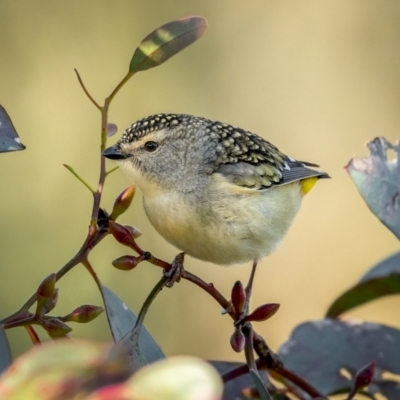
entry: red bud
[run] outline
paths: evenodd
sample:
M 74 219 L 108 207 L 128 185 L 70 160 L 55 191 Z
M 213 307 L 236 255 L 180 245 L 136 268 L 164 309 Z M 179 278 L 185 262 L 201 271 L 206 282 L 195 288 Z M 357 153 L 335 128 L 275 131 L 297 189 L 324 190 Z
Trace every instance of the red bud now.
M 264 321 L 272 317 L 278 310 L 280 306 L 279 304 L 273 303 L 268 303 L 270 304 L 265 304 L 255 309 L 252 313 L 245 317 L 244 321 L 249 322 L 251 321 L 258 322 Z
M 135 247 L 136 245 L 134 241 L 134 239 L 129 230 L 125 227 L 124 226 L 112 221 L 109 221 L 109 230 L 110 232 L 118 242 L 126 246 L 131 247 Z
M 59 319 L 55 318 L 50 318 L 43 321 L 42 326 L 52 338 L 58 338 L 64 336 L 73 330 L 66 324 Z
M 120 194 L 116 199 L 114 203 L 113 209 L 111 214 L 110 217 L 111 220 L 115 220 L 128 209 L 133 199 L 135 192 L 136 188 L 133 184 L 120 193 Z
M 354 386 L 355 390 L 357 391 L 362 389 L 372 382 L 372 380 L 374 375 L 375 363 L 374 364 L 373 362 L 368 364 L 359 370 L 356 375 Z
M 245 338 L 242 332 L 240 327 L 237 327 L 232 335 L 230 339 L 230 343 L 233 350 L 236 352 L 240 353 L 244 349 L 245 343 Z
M 56 274 L 54 273 L 52 274 L 51 274 L 45 278 L 43 280 L 40 284 L 36 292 L 39 296 L 43 297 L 50 298 L 53 296 L 55 288 L 56 278 Z
M 240 281 L 236 281 L 232 289 L 231 296 L 232 305 L 233 305 L 236 315 L 240 315 L 242 313 L 246 300 L 246 293 L 245 289 Z
M 128 255 L 126 255 L 115 259 L 112 263 L 112 264 L 115 268 L 126 271 L 132 270 L 134 268 L 142 261 L 142 258 Z
M 98 306 L 92 305 L 82 305 L 66 316 L 61 319 L 65 322 L 74 321 L 72 322 L 84 323 L 92 321 L 94 319 L 101 314 L 104 310 L 103 308 Z

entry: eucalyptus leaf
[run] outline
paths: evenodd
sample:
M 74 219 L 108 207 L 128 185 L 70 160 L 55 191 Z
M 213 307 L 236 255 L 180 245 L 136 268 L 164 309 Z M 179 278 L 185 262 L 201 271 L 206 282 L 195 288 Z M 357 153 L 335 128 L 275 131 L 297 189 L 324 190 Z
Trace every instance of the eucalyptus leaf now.
M 328 319 L 302 323 L 293 331 L 289 340 L 281 346 L 278 353 L 284 363 L 285 367 L 293 371 L 327 396 L 337 392 L 349 391 L 353 382 L 342 374 L 340 370 L 345 369 L 353 378 L 360 368 L 371 362 L 375 362 L 376 370 L 386 371 L 395 374 L 400 374 L 400 330 L 380 324 L 362 322 L 358 321 L 343 321 Z M 387 380 L 382 377 L 374 378 L 372 383 L 381 393 L 392 389 Z
M 0 105 L 0 153 L 5 152 L 9 152 L 22 150 L 26 148 L 21 142 L 13 124 L 9 116 L 3 106 Z
M 102 296 L 109 324 L 114 341 L 118 343 L 132 331 L 135 326 L 137 320 L 136 316 L 120 298 L 112 291 L 103 285 L 102 288 Z M 139 349 L 135 349 L 133 360 L 136 366 L 143 365 L 165 358 L 165 356 L 160 348 L 145 327 L 142 326 L 139 339 Z M 124 343 L 128 346 L 130 344 Z M 133 350 L 128 348 L 129 351 Z
M 12 358 L 9 343 L 6 335 L 4 329 L 3 329 L 0 324 L 0 374 L 10 366 L 12 362 Z
M 370 153 L 370 157 L 364 158 L 354 157 L 349 163 L 346 168 L 357 188 L 370 209 L 380 220 L 383 224 L 387 227 L 400 239 L 400 169 L 399 160 L 400 144 L 393 145 L 384 138 L 378 137 L 367 143 Z M 386 151 L 390 149 L 396 153 L 396 157 L 392 160 L 388 160 Z
M 380 262 L 367 272 L 356 285 L 349 289 L 337 298 L 328 309 L 326 317 L 337 317 L 348 310 L 384 296 L 395 294 L 400 294 L 400 252 L 398 252 Z
M 207 27 L 207 22 L 204 17 L 194 16 L 172 21 L 161 26 L 153 31 L 142 40 L 136 49 L 130 62 L 129 71 L 132 74 L 155 67 L 163 63 L 176 54 L 200 38 L 204 33 Z

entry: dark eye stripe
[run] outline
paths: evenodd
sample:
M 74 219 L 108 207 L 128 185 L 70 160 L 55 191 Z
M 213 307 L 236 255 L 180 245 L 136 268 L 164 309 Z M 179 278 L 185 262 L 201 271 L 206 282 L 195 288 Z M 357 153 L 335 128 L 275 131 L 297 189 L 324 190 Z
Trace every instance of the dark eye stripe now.
M 149 141 L 147 142 L 146 142 L 144 146 L 147 152 L 154 152 L 158 147 L 158 143 L 157 143 L 153 141 Z

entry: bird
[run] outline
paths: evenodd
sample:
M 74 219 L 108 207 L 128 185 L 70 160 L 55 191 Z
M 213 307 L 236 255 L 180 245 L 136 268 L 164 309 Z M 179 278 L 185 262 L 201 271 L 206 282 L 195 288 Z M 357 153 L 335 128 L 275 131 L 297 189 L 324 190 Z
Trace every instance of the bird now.
M 273 144 L 254 133 L 229 124 L 185 114 L 155 114 L 139 120 L 127 128 L 115 145 L 103 150 L 104 157 L 114 160 L 142 192 L 144 208 L 148 218 L 158 233 L 170 243 L 187 254 L 197 259 L 225 266 L 240 264 L 252 261 L 254 270 L 258 262 L 278 248 L 299 210 L 303 198 L 320 178 L 329 178 L 328 174 L 315 169 L 319 165 L 297 160 L 284 154 Z

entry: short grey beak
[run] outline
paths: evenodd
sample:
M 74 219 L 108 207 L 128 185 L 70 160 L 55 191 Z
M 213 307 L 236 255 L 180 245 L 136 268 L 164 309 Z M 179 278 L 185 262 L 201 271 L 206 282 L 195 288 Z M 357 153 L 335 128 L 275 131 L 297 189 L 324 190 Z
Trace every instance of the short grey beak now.
M 129 158 L 132 155 L 125 153 L 121 152 L 121 148 L 120 150 L 119 146 L 116 145 L 111 147 L 110 147 L 103 151 L 103 156 L 109 159 L 118 160 Z

